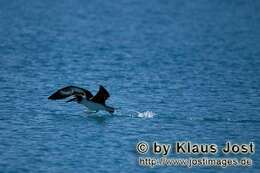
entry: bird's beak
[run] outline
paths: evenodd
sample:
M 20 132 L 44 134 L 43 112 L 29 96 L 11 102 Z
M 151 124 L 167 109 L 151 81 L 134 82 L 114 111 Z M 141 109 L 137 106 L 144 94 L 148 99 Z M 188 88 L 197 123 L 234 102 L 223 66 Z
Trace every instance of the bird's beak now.
M 75 98 L 73 98 L 71 99 L 65 102 L 69 103 L 68 102 L 76 101 L 78 99 Z

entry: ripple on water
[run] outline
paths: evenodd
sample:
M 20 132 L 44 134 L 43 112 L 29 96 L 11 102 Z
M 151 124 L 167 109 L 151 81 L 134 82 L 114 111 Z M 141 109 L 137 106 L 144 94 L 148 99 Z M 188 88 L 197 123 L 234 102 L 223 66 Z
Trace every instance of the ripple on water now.
M 142 118 L 152 118 L 157 114 L 151 111 L 145 111 L 143 112 L 135 112 L 137 113 L 137 117 Z

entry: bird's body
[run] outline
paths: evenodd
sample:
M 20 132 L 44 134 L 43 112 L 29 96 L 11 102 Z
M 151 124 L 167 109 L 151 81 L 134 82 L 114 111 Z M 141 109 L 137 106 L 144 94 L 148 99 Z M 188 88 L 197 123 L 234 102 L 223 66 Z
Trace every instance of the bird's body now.
M 92 95 L 89 91 L 79 87 L 73 86 L 67 86 L 57 91 L 50 96 L 47 98 L 53 100 L 63 99 L 71 96 L 74 97 L 66 102 L 76 101 L 78 103 L 83 105 L 92 111 L 96 111 L 96 112 L 100 110 L 110 112 L 108 113 L 112 113 L 114 112 L 114 108 L 111 107 L 106 105 L 105 102 L 110 95 L 109 94 L 107 90 L 102 86 L 100 86 L 99 90 L 95 96 Z
M 97 111 L 101 110 L 103 111 L 114 112 L 114 108 L 110 107 L 106 105 L 96 103 L 92 101 L 85 99 L 84 99 L 80 102 L 79 103 L 85 106 L 90 110 L 93 111 Z

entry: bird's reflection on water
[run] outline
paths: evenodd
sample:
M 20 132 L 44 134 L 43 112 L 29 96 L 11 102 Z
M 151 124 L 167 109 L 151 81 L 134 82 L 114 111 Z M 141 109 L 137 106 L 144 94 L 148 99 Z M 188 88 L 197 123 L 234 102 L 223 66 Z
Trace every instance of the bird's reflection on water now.
M 102 124 L 106 122 L 106 120 L 114 116 L 113 114 L 108 115 L 103 113 L 97 112 L 98 113 L 94 112 L 90 112 L 86 111 L 83 116 L 89 121 L 95 121 L 100 124 Z

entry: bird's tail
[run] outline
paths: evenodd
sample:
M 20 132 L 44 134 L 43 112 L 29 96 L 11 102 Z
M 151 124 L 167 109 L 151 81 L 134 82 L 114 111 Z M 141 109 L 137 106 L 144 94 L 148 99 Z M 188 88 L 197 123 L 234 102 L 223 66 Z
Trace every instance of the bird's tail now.
M 114 113 L 115 109 L 115 108 L 108 106 L 106 106 L 106 111 L 108 111 L 110 113 Z

